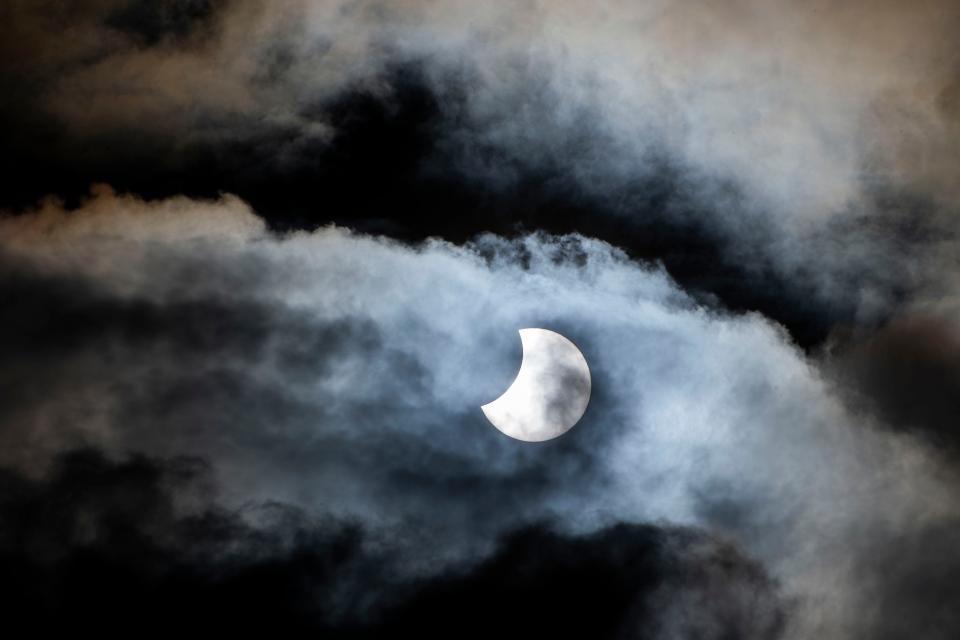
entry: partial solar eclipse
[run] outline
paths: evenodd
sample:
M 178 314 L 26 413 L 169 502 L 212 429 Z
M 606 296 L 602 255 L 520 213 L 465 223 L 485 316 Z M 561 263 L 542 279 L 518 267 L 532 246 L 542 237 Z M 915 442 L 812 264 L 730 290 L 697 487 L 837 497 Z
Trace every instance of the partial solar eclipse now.
M 522 363 L 516 378 L 509 388 L 497 399 L 481 407 L 488 420 L 505 435 L 525 442 L 539 442 L 559 437 L 573 427 L 583 415 L 589 402 L 591 391 L 591 377 L 589 368 L 583 354 L 570 340 L 553 331 L 537 328 L 527 328 L 519 331 L 523 349 Z

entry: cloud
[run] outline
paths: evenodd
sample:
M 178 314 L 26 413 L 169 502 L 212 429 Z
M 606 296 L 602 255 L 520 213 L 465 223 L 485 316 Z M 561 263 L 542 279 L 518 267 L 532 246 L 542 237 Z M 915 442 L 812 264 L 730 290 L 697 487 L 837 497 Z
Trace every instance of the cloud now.
M 925 567 L 930 554 L 952 557 L 952 547 L 921 544 L 954 529 L 957 516 L 955 471 L 924 440 L 886 428 L 876 416 L 843 402 L 816 364 L 793 346 L 784 330 L 757 314 L 730 314 L 698 304 L 657 267 L 635 263 L 609 244 L 576 235 L 481 236 L 460 247 L 437 239 L 411 246 L 330 226 L 311 232 L 273 233 L 238 199 L 141 201 L 100 187 L 75 211 L 48 201 L 36 211 L 0 219 L 3 285 L 21 301 L 0 311 L 3 341 L 2 464 L 13 472 L 34 479 L 64 451 L 90 446 L 113 458 L 134 454 L 165 458 L 187 454 L 208 461 L 218 491 L 215 503 L 228 512 L 272 500 L 309 513 L 356 524 L 394 556 L 399 576 L 435 575 L 494 555 L 502 535 L 544 520 L 555 522 L 561 537 L 589 535 L 620 522 L 703 528 L 725 538 L 762 566 L 792 604 L 785 637 L 855 637 L 901 616 L 925 615 L 940 606 L 894 597 L 915 574 L 908 568 L 893 581 L 874 559 L 915 544 L 910 566 Z M 551 327 L 578 343 L 591 366 L 594 395 L 581 423 L 561 439 L 534 446 L 517 444 L 487 424 L 478 407 L 496 397 L 512 380 L 521 359 L 517 328 Z M 663 636 L 682 635 L 727 615 L 707 604 L 725 579 L 708 570 L 676 604 L 686 614 L 664 626 Z M 738 612 L 757 600 L 748 587 L 731 601 Z M 772 613 L 756 621 L 769 636 L 780 618 Z
M 955 418 L 957 414 L 960 378 L 957 368 L 960 363 L 960 338 L 952 320 L 939 315 L 916 313 L 898 316 L 882 327 L 872 331 L 838 333 L 828 344 L 824 358 L 827 371 L 832 373 L 839 388 L 844 389 L 853 395 L 853 401 L 882 415 L 885 423 L 906 431 L 921 433 L 945 450 L 954 451 L 958 445 Z
M 47 475 L 34 481 L 8 472 L 0 473 L 0 514 L 7 525 L 0 534 L 0 562 L 6 578 L 0 592 L 10 612 L 6 624 L 46 631 L 96 631 L 109 637 L 141 629 L 149 621 L 148 635 L 166 634 L 183 627 L 212 632 L 323 633 L 325 637 L 390 636 L 413 633 L 420 637 L 485 637 L 493 632 L 565 634 L 579 629 L 604 638 L 662 626 L 695 631 L 703 637 L 771 638 L 779 631 L 785 612 L 774 585 L 760 568 L 729 545 L 697 530 L 664 527 L 622 525 L 585 536 L 563 535 L 543 522 L 517 530 L 497 541 L 493 553 L 482 561 L 415 577 L 394 572 L 394 560 L 363 526 L 314 516 L 278 502 L 231 512 L 213 504 L 205 465 L 190 457 L 164 460 L 138 456 L 115 462 L 90 449 L 59 455 Z
M 72 195 L 93 180 L 111 179 L 149 196 L 236 190 L 284 222 L 311 227 L 364 209 L 364 217 L 382 216 L 383 201 L 363 192 L 364 176 L 411 210 L 432 209 L 431 217 L 409 213 L 371 222 L 396 235 L 472 235 L 502 218 L 517 220 L 524 201 L 543 208 L 529 226 L 587 232 L 593 227 L 648 230 L 648 225 L 702 234 L 724 260 L 741 268 L 731 279 L 762 272 L 762 284 L 816 304 L 822 323 L 883 320 L 907 296 L 942 282 L 943 261 L 912 267 L 911 257 L 956 236 L 954 175 L 957 169 L 956 9 L 953 2 L 930 0 L 906 6 L 897 2 L 736 2 L 723 5 L 611 2 L 602 11 L 587 3 L 290 2 L 278 8 L 247 1 L 126 3 L 116 0 L 51 9 L 49 3 L 12 3 L 4 79 L 11 85 L 9 170 L 18 175 L 25 155 L 36 158 L 30 176 L 54 169 Z M 398 129 L 375 129 L 369 138 L 354 136 L 364 102 L 405 118 Z M 449 209 L 484 207 L 463 233 Z M 17 206 L 52 188 L 27 177 Z M 556 200 L 568 211 L 580 204 L 593 214 L 565 218 Z M 897 233 L 907 226 L 920 231 L 907 242 Z M 327 160 L 342 141 L 353 151 Z M 282 193 L 291 182 L 300 185 L 295 198 Z M 348 162 L 364 149 L 372 150 L 363 162 Z M 483 198 L 507 193 L 507 204 Z M 456 198 L 465 181 L 473 190 Z M 336 171 L 345 162 L 356 174 Z M 347 179 L 350 193 L 336 193 Z
M 464 607 L 478 590 L 517 584 L 505 562 L 542 545 L 550 558 L 528 558 L 537 575 L 563 586 L 587 570 L 568 557 L 593 554 L 606 579 L 625 581 L 616 624 L 636 618 L 664 638 L 730 633 L 750 637 L 954 637 L 957 571 L 956 380 L 958 103 L 956 5 L 946 1 L 680 3 L 287 1 L 282 7 L 243 0 L 13 2 L 0 7 L 0 174 L 0 300 L 0 377 L 0 500 L 17 517 L 66 500 L 64 486 L 92 487 L 68 527 L 31 515 L 6 556 L 28 584 L 89 579 L 91 566 L 150 593 L 195 579 L 217 593 L 266 598 L 303 630 L 330 624 L 274 597 L 296 592 L 292 557 L 307 564 L 310 583 L 348 600 L 386 564 L 403 586 L 425 582 L 404 608 Z M 582 347 L 593 371 L 593 398 L 581 425 L 559 440 L 529 449 L 502 438 L 477 410 L 507 388 L 520 362 L 518 327 L 560 330 Z M 197 471 L 176 461 L 185 453 L 209 465 L 208 496 L 167 481 Z M 655 569 L 625 577 L 609 547 Z M 202 516 L 214 532 L 198 542 L 182 532 Z M 213 563 L 180 551 L 195 543 Z M 390 624 L 412 625 L 400 608 Z M 643 575 L 667 584 L 661 594 Z

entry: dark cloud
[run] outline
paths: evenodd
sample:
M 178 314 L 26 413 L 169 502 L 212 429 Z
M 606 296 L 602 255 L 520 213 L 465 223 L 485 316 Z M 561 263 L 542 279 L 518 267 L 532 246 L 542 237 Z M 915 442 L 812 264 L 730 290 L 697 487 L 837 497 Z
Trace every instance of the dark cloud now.
M 356 572 L 355 578 L 373 578 L 364 575 L 358 530 L 345 525 L 312 521 L 296 510 L 280 505 L 264 505 L 261 516 L 269 523 L 255 529 L 237 514 L 218 509 L 209 502 L 202 461 L 183 459 L 164 461 L 138 457 L 114 463 L 91 449 L 61 455 L 44 478 L 35 481 L 4 472 L 1 513 L 5 525 L 0 541 L 4 578 L 3 596 L 9 612 L 8 623 L 42 632 L 85 632 L 116 636 L 142 632 L 152 637 L 187 627 L 203 632 L 273 631 L 282 633 L 321 631 L 334 622 L 330 597 L 345 574 Z M 180 514 L 182 493 L 193 499 L 186 515 Z
M 929 638 L 944 639 L 955 637 L 960 630 L 960 619 L 955 606 L 960 593 L 960 561 L 949 551 L 956 537 L 960 522 L 949 521 L 935 526 L 925 527 L 905 535 L 901 532 L 890 532 L 882 545 L 869 544 L 850 550 L 855 553 L 862 553 L 860 573 L 861 584 L 871 603 L 863 612 L 866 633 L 872 638 L 890 640 L 918 635 Z M 881 567 L 882 576 L 875 573 L 872 567 Z
M 895 318 L 885 325 L 873 331 L 849 332 L 846 336 L 839 332 L 828 345 L 827 358 L 828 369 L 861 406 L 882 416 L 884 424 L 901 431 L 919 434 L 939 448 L 954 454 L 960 453 L 960 425 L 956 419 L 960 414 L 960 336 L 953 320 L 919 312 L 915 314 Z
M 104 21 L 107 26 L 132 34 L 146 45 L 155 45 L 164 39 L 183 37 L 209 27 L 218 8 L 228 3 L 224 0 L 160 0 L 156 2 L 145 2 L 135 0 L 122 3 L 118 3 L 115 9 L 107 15 Z
M 704 539 L 700 532 L 622 525 L 578 539 L 532 527 L 506 537 L 495 555 L 466 574 L 447 576 L 423 584 L 413 601 L 389 618 L 399 631 L 418 633 L 425 627 L 429 636 L 442 637 L 459 623 L 469 621 L 468 637 L 488 637 L 492 634 L 565 636 L 632 637 L 781 638 L 786 609 L 769 578 L 757 567 L 728 546 Z
M 2 595 L 8 613 L 5 624 L 37 631 L 158 636 L 183 630 L 217 633 L 322 633 L 327 637 L 391 637 L 412 632 L 420 637 L 485 637 L 492 632 L 510 636 L 532 633 L 564 636 L 582 632 L 598 638 L 651 637 L 666 628 L 707 638 L 777 638 L 786 612 L 774 583 L 755 565 L 731 547 L 695 530 L 623 525 L 586 536 L 561 535 L 545 524 L 529 527 L 498 540 L 494 554 L 481 562 L 416 577 L 398 573 L 391 555 L 370 545 L 363 527 L 317 518 L 280 503 L 251 507 L 239 514 L 214 505 L 204 463 L 195 459 L 158 460 L 140 456 L 113 462 L 92 449 L 61 454 L 43 478 L 29 479 L 5 470 L 0 476 L 0 563 L 4 575 Z

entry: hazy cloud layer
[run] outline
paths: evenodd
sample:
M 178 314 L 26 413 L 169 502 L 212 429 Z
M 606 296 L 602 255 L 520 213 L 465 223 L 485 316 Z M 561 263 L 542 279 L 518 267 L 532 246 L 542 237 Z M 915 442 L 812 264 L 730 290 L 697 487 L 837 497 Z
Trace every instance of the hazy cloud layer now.
M 100 187 L 79 210 L 67 211 L 51 200 L 35 212 L 0 219 L 3 283 L 19 302 L 3 309 L 3 466 L 37 478 L 58 453 L 93 446 L 111 455 L 194 456 L 210 462 L 224 510 L 277 500 L 307 512 L 357 523 L 398 559 L 398 575 L 430 574 L 491 552 L 498 537 L 518 527 L 553 518 L 565 532 L 588 532 L 619 522 L 662 522 L 702 528 L 726 537 L 765 566 L 790 604 L 786 637 L 857 638 L 904 616 L 940 618 L 927 637 L 951 637 L 949 589 L 918 601 L 909 588 L 927 566 L 936 565 L 951 582 L 958 506 L 954 470 L 923 440 L 887 429 L 871 411 L 850 409 L 780 328 L 756 314 L 729 315 L 695 304 L 659 270 L 632 262 L 611 246 L 584 237 L 532 235 L 513 242 L 488 235 L 461 247 L 434 240 L 414 248 L 336 228 L 276 235 L 237 198 L 200 202 L 181 198 L 147 203 Z M 507 388 L 519 363 L 519 327 L 552 327 L 578 342 L 592 368 L 594 394 L 584 420 L 565 437 L 540 445 L 520 445 L 487 425 L 478 407 Z M 686 621 L 661 621 L 682 636 Z M 882 558 L 898 559 L 897 572 L 883 565 Z

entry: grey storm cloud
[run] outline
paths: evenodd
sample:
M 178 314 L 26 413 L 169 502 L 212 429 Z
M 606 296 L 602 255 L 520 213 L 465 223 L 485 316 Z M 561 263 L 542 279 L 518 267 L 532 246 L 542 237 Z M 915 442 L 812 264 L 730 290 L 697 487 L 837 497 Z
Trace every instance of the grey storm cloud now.
M 908 596 L 914 568 L 934 564 L 933 554 L 957 562 L 945 531 L 955 531 L 958 514 L 955 472 L 925 440 L 885 426 L 880 417 L 845 401 L 819 363 L 793 346 L 784 330 L 757 314 L 731 314 L 697 304 L 658 267 L 636 263 L 608 244 L 580 236 L 530 235 L 510 240 L 486 234 L 462 246 L 434 240 L 411 246 L 334 227 L 277 234 L 238 198 L 142 200 L 98 187 L 78 209 L 68 210 L 52 199 L 21 215 L 0 217 L 0 259 L 5 289 L 20 301 L 2 311 L 4 361 L 0 459 L 5 467 L 37 479 L 65 451 L 93 447 L 110 456 L 195 457 L 208 461 L 224 510 L 278 501 L 298 510 L 362 524 L 375 548 L 398 553 L 404 575 L 426 575 L 491 553 L 498 536 L 538 521 L 555 519 L 565 531 L 583 535 L 617 523 L 662 522 L 717 532 L 764 566 L 790 606 L 784 637 L 853 638 L 883 626 L 898 615 L 947 615 L 948 601 L 918 602 Z M 509 386 L 520 360 L 519 327 L 551 327 L 576 341 L 591 366 L 594 396 L 582 421 L 564 438 L 525 446 L 503 436 L 485 421 L 479 408 Z M 708 617 L 713 576 L 663 609 L 679 616 L 662 622 L 666 638 L 698 628 L 692 610 Z M 910 565 L 892 574 L 877 558 L 901 558 L 909 548 Z M 955 621 L 929 633 L 948 637 Z

